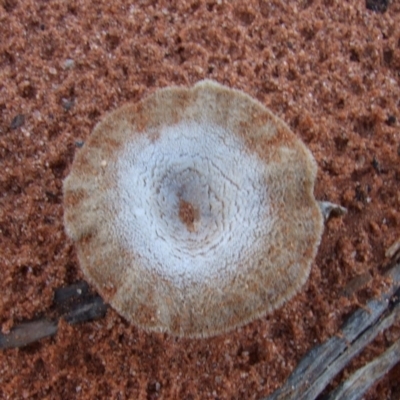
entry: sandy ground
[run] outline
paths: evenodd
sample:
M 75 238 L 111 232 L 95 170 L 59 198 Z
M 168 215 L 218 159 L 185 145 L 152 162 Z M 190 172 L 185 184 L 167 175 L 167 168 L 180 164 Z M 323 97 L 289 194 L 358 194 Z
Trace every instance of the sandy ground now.
M 125 103 L 138 100 L 157 89 L 171 84 L 190 85 L 206 77 L 251 94 L 283 119 L 313 152 L 319 167 L 315 197 L 344 205 L 349 211 L 346 216 L 328 222 L 310 278 L 302 291 L 281 309 L 231 333 L 204 340 L 176 339 L 164 334 L 148 334 L 126 322 L 111 308 L 104 319 L 72 327 L 61 321 L 58 335 L 21 349 L 0 352 L 0 399 L 258 399 L 279 388 L 307 350 L 336 333 L 347 314 L 385 287 L 380 275 L 385 259 L 385 251 L 400 235 L 400 4 L 394 0 L 384 14 L 368 10 L 364 1 L 206 1 L 179 1 L 172 5 L 166 1 L 115 2 L 0 0 L 0 324 L 5 334 L 14 324 L 49 313 L 55 289 L 83 278 L 72 243 L 66 237 L 63 226 L 62 181 L 69 172 L 74 155 L 103 114 Z M 400 325 L 381 335 L 341 376 L 383 352 L 400 336 Z M 399 365 L 365 396 L 367 400 L 400 398 Z

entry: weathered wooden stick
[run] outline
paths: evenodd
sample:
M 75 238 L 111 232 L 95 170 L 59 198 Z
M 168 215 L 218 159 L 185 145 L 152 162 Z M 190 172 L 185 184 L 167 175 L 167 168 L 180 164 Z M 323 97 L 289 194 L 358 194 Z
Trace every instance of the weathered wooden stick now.
M 57 289 L 54 296 L 54 303 L 53 318 L 42 318 L 37 320 L 22 323 L 12 328 L 9 334 L 0 333 L 0 349 L 14 348 L 26 346 L 43 338 L 55 335 L 58 329 L 58 319 L 63 318 L 69 323 L 73 325 L 81 322 L 85 322 L 100 318 L 104 316 L 108 306 L 103 301 L 100 296 L 91 294 L 87 283 L 82 281 L 66 287 Z
M 0 349 L 15 348 L 22 347 L 26 345 L 37 341 L 45 337 L 51 336 L 55 334 L 58 330 L 56 321 L 41 319 L 41 320 L 22 323 L 12 328 L 9 334 L 4 334 L 0 333 Z
M 363 334 L 352 343 L 351 346 L 346 349 L 346 351 L 337 358 L 334 363 L 330 364 L 329 367 L 321 377 L 312 384 L 304 394 L 304 399 L 315 399 L 325 388 L 342 369 L 370 343 L 375 339 L 378 334 L 393 325 L 393 323 L 400 319 L 400 304 L 393 311 L 389 313 L 387 317 L 382 319 L 379 323 L 373 325 Z
M 314 400 L 334 378 L 350 361 L 354 357 L 381 332 L 392 325 L 395 321 L 399 319 L 400 311 L 399 299 L 396 292 L 399 288 L 400 278 L 400 263 L 397 263 L 387 274 L 393 281 L 391 288 L 378 299 L 374 299 L 367 303 L 367 309 L 359 309 L 354 312 L 342 327 L 340 335 L 333 337 L 324 343 L 313 348 L 301 361 L 282 387 L 263 400 L 294 400 L 305 399 Z
M 352 376 L 338 387 L 325 400 L 358 400 L 362 398 L 365 393 L 373 384 L 379 380 L 393 367 L 400 361 L 400 338 L 383 354 L 355 372 Z

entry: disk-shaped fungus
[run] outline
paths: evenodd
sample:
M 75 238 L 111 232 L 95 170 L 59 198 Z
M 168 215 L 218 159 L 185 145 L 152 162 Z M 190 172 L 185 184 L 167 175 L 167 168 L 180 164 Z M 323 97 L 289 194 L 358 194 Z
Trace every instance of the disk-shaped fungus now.
M 321 212 L 312 192 L 317 168 L 311 153 L 283 122 L 262 105 L 245 94 L 210 81 L 201 81 L 191 89 L 173 87 L 159 90 L 138 104 L 124 106 L 105 117 L 96 127 L 83 148 L 77 154 L 70 174 L 64 182 L 65 223 L 67 234 L 75 241 L 81 266 L 87 278 L 107 301 L 126 319 L 149 331 L 164 331 L 178 336 L 205 337 L 230 330 L 274 310 L 294 295 L 306 281 L 319 244 L 323 225 Z

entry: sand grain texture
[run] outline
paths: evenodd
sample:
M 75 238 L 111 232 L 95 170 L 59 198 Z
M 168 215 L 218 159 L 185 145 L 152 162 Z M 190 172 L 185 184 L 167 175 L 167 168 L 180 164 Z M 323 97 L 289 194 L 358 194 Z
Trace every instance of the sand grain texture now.
M 103 114 L 127 102 L 139 100 L 156 89 L 170 85 L 191 85 L 205 77 L 247 92 L 280 116 L 311 150 L 319 166 L 315 197 L 345 206 L 349 211 L 346 216 L 328 221 L 310 278 L 302 291 L 279 310 L 232 333 L 205 340 L 176 339 L 162 334 L 147 334 L 124 321 L 111 309 L 104 319 L 73 327 L 62 321 L 56 336 L 21 349 L 0 352 L 0 399 L 103 399 L 259 399 L 280 387 L 300 359 L 311 347 L 333 335 L 349 313 L 386 286 L 380 276 L 386 250 L 400 237 L 400 5 L 393 0 L 384 14 L 368 10 L 364 2 L 308 1 L 289 2 L 273 1 L 183 1 L 172 6 L 166 1 L 142 1 L 129 6 L 124 2 L 55 1 L 47 2 L 1 0 L 0 5 L 0 321 L 4 333 L 15 324 L 50 312 L 54 290 L 82 279 L 75 251 L 63 230 L 62 181 L 67 175 L 75 155 Z M 398 324 L 374 341 L 350 367 L 346 375 L 385 351 L 400 335 Z M 379 384 L 370 390 L 365 399 L 393 399 L 399 396 L 398 365 Z

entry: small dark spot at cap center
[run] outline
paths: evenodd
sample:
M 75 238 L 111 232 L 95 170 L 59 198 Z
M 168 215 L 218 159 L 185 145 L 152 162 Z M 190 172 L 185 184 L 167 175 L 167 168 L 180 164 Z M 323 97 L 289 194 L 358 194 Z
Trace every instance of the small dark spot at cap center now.
M 179 217 L 182 223 L 184 223 L 189 231 L 191 232 L 195 231 L 195 223 L 198 219 L 198 211 L 191 203 L 186 201 L 180 198 L 179 203 Z

